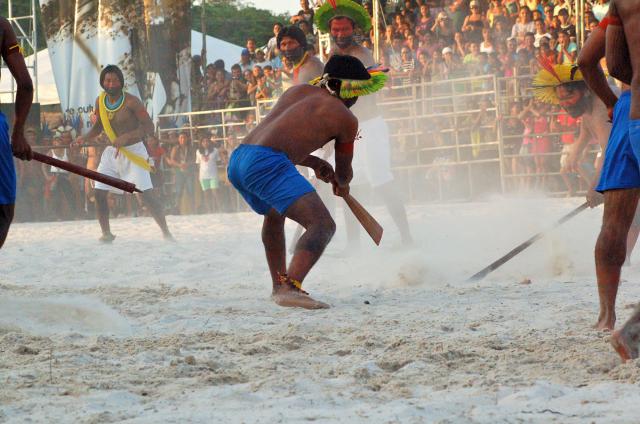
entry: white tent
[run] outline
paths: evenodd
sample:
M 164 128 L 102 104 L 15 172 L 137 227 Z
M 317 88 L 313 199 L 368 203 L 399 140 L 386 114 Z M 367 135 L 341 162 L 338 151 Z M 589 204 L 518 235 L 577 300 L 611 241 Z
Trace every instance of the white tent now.
M 229 71 L 232 65 L 239 62 L 243 47 L 239 46 L 208 35 L 206 37 L 207 59 L 207 63 L 212 63 L 216 60 L 221 59 L 225 62 L 225 68 Z M 200 55 L 202 47 L 202 32 L 192 31 L 191 34 L 191 49 L 192 55 Z
M 37 53 L 38 89 L 39 102 L 44 105 L 60 103 L 54 77 L 48 49 L 45 49 Z M 206 39 L 207 53 L 207 62 L 210 63 L 218 59 L 223 59 L 228 71 L 232 65 L 240 61 L 240 54 L 243 48 L 234 44 L 207 35 Z M 12 86 L 13 80 L 7 71 L 0 82 L 0 102 L 5 103 L 10 103 L 14 100 L 11 97 Z M 192 55 L 197 55 L 201 54 L 202 44 L 202 33 L 195 31 L 191 31 L 191 49 Z M 33 65 L 33 55 L 25 58 L 27 65 Z

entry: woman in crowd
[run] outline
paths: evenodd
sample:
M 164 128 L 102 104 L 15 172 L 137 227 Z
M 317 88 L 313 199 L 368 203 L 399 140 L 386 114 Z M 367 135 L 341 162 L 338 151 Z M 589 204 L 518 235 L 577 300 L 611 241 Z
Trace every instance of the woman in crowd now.
M 220 159 L 217 149 L 211 144 L 208 136 L 203 136 L 200 141 L 200 145 L 196 152 L 196 163 L 199 167 L 199 179 L 203 194 L 205 209 L 208 213 L 213 213 L 219 211 L 218 190 L 219 186 L 218 173 L 218 163 Z
M 470 3 L 470 14 L 465 19 L 462 26 L 462 31 L 465 36 L 465 40 L 469 42 L 482 42 L 482 30 L 485 25 L 485 19 L 480 10 L 479 4 L 477 0 L 472 0 Z

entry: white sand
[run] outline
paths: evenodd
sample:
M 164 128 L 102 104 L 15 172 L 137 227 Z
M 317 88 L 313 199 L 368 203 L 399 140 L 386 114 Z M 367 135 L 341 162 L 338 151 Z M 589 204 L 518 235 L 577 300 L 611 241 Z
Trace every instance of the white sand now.
M 282 309 L 269 301 L 270 284 L 260 241 L 260 218 L 252 213 L 168 218 L 178 244 L 164 243 L 151 218 L 112 220 L 117 239 L 111 247 L 97 244 L 98 224 L 91 221 L 43 224 L 16 224 L 0 258 L 0 422 L 253 423 L 299 422 L 382 423 L 465 422 L 537 422 L 586 423 L 638 422 L 640 410 L 640 360 L 622 365 L 606 341 L 607 335 L 590 329 L 598 314 L 592 251 L 601 219 L 601 209 L 584 212 L 478 284 L 466 283 L 466 278 L 578 205 L 581 200 L 518 200 L 411 207 L 409 211 L 418 246 L 410 251 L 397 250 L 398 235 L 384 208 L 370 209 L 387 230 L 379 249 L 363 238 L 363 250 L 349 257 L 339 256 L 346 240 L 340 231 L 304 285 L 315 296 L 334 305 L 328 312 Z M 626 270 L 618 302 L 619 324 L 626 320 L 640 296 L 640 258 Z M 528 277 L 532 284 L 519 284 Z

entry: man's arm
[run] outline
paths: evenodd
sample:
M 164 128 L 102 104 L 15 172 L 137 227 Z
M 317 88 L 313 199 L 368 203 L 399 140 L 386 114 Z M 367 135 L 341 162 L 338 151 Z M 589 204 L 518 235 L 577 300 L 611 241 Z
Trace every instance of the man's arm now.
M 96 99 L 94 112 L 95 116 L 95 122 L 90 129 L 88 133 L 83 136 L 78 136 L 75 141 L 75 145 L 81 145 L 87 142 L 91 141 L 101 134 L 103 130 L 101 119 L 99 112 L 99 101 L 100 100 Z
M 154 127 L 153 122 L 147 112 L 145 107 L 139 99 L 133 96 L 127 95 L 127 100 L 126 98 L 127 105 L 135 115 L 138 122 L 137 128 L 120 135 L 112 143 L 117 146 L 121 146 L 129 144 L 133 142 L 141 140 L 148 135 L 154 135 Z
M 630 60 L 627 42 L 624 33 L 623 27 L 615 5 L 615 1 L 611 1 L 608 12 L 609 22 L 606 31 L 606 55 L 607 65 L 610 75 L 626 84 L 630 84 L 632 76 L 632 68 Z
M 345 117 L 342 124 L 340 133 L 337 136 L 335 142 L 335 162 L 336 164 L 334 182 L 334 192 L 336 195 L 343 196 L 348 193 L 349 183 L 353 177 L 353 173 L 351 163 L 352 163 L 354 143 L 356 139 L 358 131 L 358 120 L 352 113 L 345 113 Z
M 2 44 L 0 47 L 1 55 L 17 84 L 17 90 L 15 104 L 15 115 L 11 139 L 13 154 L 20 159 L 27 160 L 32 160 L 32 155 L 31 148 L 24 137 L 24 126 L 32 103 L 33 93 L 33 84 L 27 69 L 15 34 L 9 21 L 4 18 L 0 18 L 0 28 L 2 35 Z

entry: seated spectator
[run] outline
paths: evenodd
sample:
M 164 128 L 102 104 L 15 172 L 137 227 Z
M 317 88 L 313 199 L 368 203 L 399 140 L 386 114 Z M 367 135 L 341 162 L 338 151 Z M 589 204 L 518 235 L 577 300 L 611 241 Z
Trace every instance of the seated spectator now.
M 511 26 L 507 24 L 506 20 L 499 17 L 495 19 L 495 23 L 491 33 L 492 38 L 495 43 L 498 44 L 505 42 L 511 35 Z

